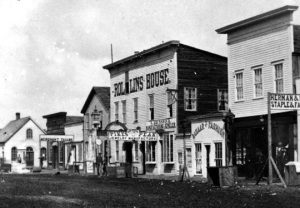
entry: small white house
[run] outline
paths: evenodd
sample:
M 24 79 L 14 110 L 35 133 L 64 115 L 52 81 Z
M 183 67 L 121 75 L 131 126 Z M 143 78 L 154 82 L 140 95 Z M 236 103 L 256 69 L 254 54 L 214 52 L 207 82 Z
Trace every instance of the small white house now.
M 23 166 L 29 169 L 35 167 L 40 167 L 41 163 L 40 157 L 43 152 L 46 152 L 46 143 L 40 143 L 39 136 L 45 134 L 44 130 L 34 121 L 29 117 L 20 118 L 20 113 L 16 113 L 16 119 L 9 122 L 4 128 L 0 130 L 0 154 L 1 162 L 7 164 L 11 164 L 13 167 L 13 164 L 18 163 L 23 164 Z

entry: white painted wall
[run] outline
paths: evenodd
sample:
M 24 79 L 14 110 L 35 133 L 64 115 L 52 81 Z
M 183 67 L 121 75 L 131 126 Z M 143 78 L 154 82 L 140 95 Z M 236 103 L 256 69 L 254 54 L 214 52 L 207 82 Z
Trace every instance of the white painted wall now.
M 40 155 L 39 136 L 44 134 L 36 125 L 35 123 L 30 120 L 18 131 L 18 132 L 5 143 L 4 148 L 4 152 L 5 162 L 7 163 L 11 163 L 11 151 L 12 147 L 16 147 L 19 151 L 23 150 L 25 153 L 27 147 L 32 147 L 34 152 L 34 164 L 35 168 L 40 166 L 40 161 L 39 159 Z M 26 130 L 28 129 L 31 128 L 33 133 L 33 138 L 31 139 L 26 139 Z M 41 147 L 45 147 L 47 148 L 46 142 L 41 142 Z M 22 162 L 25 162 L 25 157 L 24 159 L 22 154 L 21 156 L 22 160 Z

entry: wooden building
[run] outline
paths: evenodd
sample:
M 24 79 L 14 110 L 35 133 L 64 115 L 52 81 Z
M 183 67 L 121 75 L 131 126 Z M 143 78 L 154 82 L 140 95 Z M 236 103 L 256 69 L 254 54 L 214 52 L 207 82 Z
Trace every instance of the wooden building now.
M 111 80 L 110 117 L 111 122 L 106 128 L 111 145 L 111 161 L 121 165 L 125 163 L 132 163 L 138 173 L 157 174 L 177 174 L 179 170 L 179 161 L 182 157 L 183 147 L 182 143 L 183 133 L 188 137 L 190 136 L 190 125 L 181 123 L 190 115 L 205 114 L 221 110 L 226 110 L 227 105 L 224 98 L 227 92 L 227 58 L 222 56 L 182 44 L 178 41 L 169 41 L 102 67 L 109 71 Z M 222 94 L 222 102 L 217 96 Z M 187 149 L 195 144 L 189 143 Z
M 221 28 L 216 30 L 220 34 L 227 34 L 229 53 L 228 62 L 229 102 L 229 107 L 235 115 L 234 128 L 234 139 L 232 142 L 234 145 L 234 163 L 239 166 L 239 173 L 252 177 L 256 176 L 259 170 L 267 158 L 267 114 L 268 110 L 267 99 L 267 93 L 296 93 L 296 81 L 299 77 L 300 63 L 300 26 L 293 24 L 293 12 L 297 10 L 298 6 L 285 6 L 280 8 L 255 16 Z M 273 157 L 276 161 L 279 168 L 283 172 L 283 166 L 287 161 L 300 159 L 299 154 L 299 122 L 297 122 L 297 112 L 293 110 L 280 111 L 276 110 L 272 110 L 272 143 Z
M 1 149 L 0 160 L 1 164 L 10 164 L 12 168 L 10 169 L 14 172 L 25 173 L 27 169 L 32 169 L 35 167 L 40 167 L 41 163 L 40 158 L 44 152 L 46 146 L 45 142 L 40 143 L 39 140 L 40 135 L 44 135 L 45 131 L 30 117 L 25 117 L 21 118 L 20 113 L 16 113 L 16 119 L 9 122 L 5 127 L 0 130 L 0 151 Z
M 70 152 L 73 152 L 72 156 L 81 159 L 73 162 L 77 162 L 83 161 L 83 116 L 67 116 L 67 112 L 59 112 L 54 114 L 44 115 L 43 118 L 47 119 L 46 125 L 47 127 L 47 135 L 72 135 L 74 138 L 70 145 L 70 142 L 66 143 L 65 141 L 57 141 L 51 140 L 47 141 L 47 151 L 46 156 L 47 166 L 50 168 L 66 168 L 66 164 L 68 163 Z

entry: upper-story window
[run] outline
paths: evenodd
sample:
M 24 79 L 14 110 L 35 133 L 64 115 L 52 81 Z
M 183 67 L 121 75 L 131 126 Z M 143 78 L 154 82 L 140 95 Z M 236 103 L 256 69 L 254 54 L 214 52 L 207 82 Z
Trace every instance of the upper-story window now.
M 235 73 L 236 89 L 236 99 L 237 101 L 242 100 L 244 99 L 243 88 L 243 73 L 244 72 L 240 71 Z
M 123 100 L 122 103 L 122 109 L 123 123 L 125 124 L 127 121 L 126 108 L 127 108 L 126 105 L 126 100 Z
M 188 111 L 196 111 L 197 109 L 197 90 L 196 88 L 186 87 L 184 89 L 184 102 L 185 110 Z
M 149 96 L 149 114 L 150 114 L 149 118 L 150 120 L 154 120 L 154 96 L 155 95 L 151 94 Z
M 254 98 L 258 98 L 263 96 L 263 92 L 262 77 L 262 68 L 255 68 L 253 69 L 254 77 Z
M 119 102 L 115 102 L 115 119 L 116 121 L 119 120 Z
M 167 111 L 167 113 L 170 118 L 174 117 L 173 116 L 173 110 L 174 96 L 173 97 L 172 92 L 168 91 L 170 92 L 167 92 L 167 101 L 168 99 L 167 108 L 168 113 Z
M 138 122 L 138 98 L 133 98 L 134 104 L 134 122 Z
M 32 139 L 33 137 L 33 133 L 32 128 L 31 130 L 30 128 L 26 130 L 26 139 Z
M 127 70 L 125 73 L 125 93 L 128 94 L 129 94 L 129 73 Z
M 226 89 L 219 89 L 217 90 L 218 98 L 218 111 L 228 111 L 228 90 Z
M 283 77 L 283 64 L 281 63 L 277 64 L 274 65 L 275 73 L 275 85 L 276 93 L 282 93 L 284 92 Z

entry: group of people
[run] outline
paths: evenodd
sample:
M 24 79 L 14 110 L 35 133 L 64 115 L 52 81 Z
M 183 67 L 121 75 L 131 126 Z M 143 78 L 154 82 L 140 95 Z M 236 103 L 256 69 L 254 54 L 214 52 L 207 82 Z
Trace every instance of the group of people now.
M 98 176 L 102 175 L 103 176 L 107 176 L 107 160 L 105 160 L 107 159 L 103 160 L 102 153 L 98 153 L 97 157 L 96 158 L 96 162 L 97 174 Z M 102 174 L 99 173 L 102 172 Z

